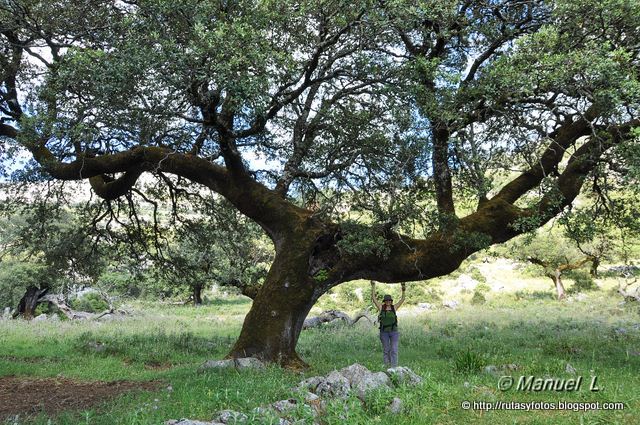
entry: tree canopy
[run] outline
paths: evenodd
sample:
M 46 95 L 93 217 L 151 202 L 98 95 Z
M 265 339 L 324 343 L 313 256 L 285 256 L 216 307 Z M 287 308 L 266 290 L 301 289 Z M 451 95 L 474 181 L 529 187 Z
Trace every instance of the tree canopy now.
M 4 155 L 26 148 L 33 157 L 31 178 L 89 181 L 95 194 L 107 200 L 130 196 L 142 174 L 153 174 L 158 185 L 202 185 L 226 198 L 237 210 L 261 226 L 274 242 L 276 257 L 232 355 L 245 354 L 290 361 L 304 317 L 317 297 L 336 284 L 360 277 L 395 282 L 430 278 L 453 271 L 470 253 L 536 228 L 570 206 L 583 187 L 591 187 L 602 198 L 613 186 L 637 181 L 640 12 L 636 1 L 503 0 L 335 1 L 186 1 L 177 3 L 159 0 L 73 2 L 69 1 L 3 0 L 0 4 L 0 133 Z M 272 310 L 274 296 L 290 300 L 290 311 Z M 249 330 L 268 319 L 259 335 Z

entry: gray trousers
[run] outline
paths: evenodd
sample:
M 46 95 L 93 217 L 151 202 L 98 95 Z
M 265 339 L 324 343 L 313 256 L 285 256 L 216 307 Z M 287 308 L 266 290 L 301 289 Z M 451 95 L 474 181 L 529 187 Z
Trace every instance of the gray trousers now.
M 399 333 L 398 331 L 380 331 L 380 339 L 382 343 L 383 349 L 383 359 L 385 366 L 390 367 L 388 366 L 395 367 L 398 365 L 398 355 Z

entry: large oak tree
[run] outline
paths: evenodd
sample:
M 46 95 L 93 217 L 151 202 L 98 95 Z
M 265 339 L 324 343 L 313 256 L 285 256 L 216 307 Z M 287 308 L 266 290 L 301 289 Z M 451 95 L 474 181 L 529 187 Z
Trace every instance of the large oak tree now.
M 72 1 L 0 0 L 0 133 L 5 153 L 22 146 L 30 152 L 43 179 L 88 180 L 96 194 L 109 201 L 128 194 L 145 172 L 159 180 L 203 185 L 227 199 L 240 212 L 260 225 L 273 241 L 276 256 L 266 279 L 257 295 L 230 356 L 254 356 L 288 365 L 302 364 L 294 349 L 305 317 L 316 300 L 331 287 L 356 278 L 398 283 L 449 274 L 471 253 L 540 226 L 571 205 L 588 180 L 601 187 L 603 176 L 629 170 L 636 144 L 640 10 L 636 0 L 579 1 L 507 0 L 312 0 L 188 0 Z

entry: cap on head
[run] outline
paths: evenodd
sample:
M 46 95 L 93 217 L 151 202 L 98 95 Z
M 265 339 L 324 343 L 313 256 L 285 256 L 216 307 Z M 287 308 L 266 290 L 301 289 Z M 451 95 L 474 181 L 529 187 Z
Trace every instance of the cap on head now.
M 393 300 L 391 296 L 392 295 L 387 295 L 389 294 L 385 295 L 384 294 L 383 301 L 391 301 Z

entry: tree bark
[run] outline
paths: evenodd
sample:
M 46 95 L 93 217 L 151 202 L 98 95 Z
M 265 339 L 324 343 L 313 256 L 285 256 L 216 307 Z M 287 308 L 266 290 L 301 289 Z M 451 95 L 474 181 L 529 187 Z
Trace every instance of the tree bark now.
M 258 292 L 246 317 L 239 338 L 226 358 L 255 357 L 267 362 L 271 362 L 296 369 L 306 368 L 307 364 L 300 358 L 295 349 L 305 318 L 316 301 L 328 288 L 327 282 L 319 282 L 310 273 L 310 260 L 313 256 L 314 240 L 313 232 L 303 232 L 299 235 L 293 235 L 281 245 L 285 248 L 277 251 L 274 261 L 262 286 Z

